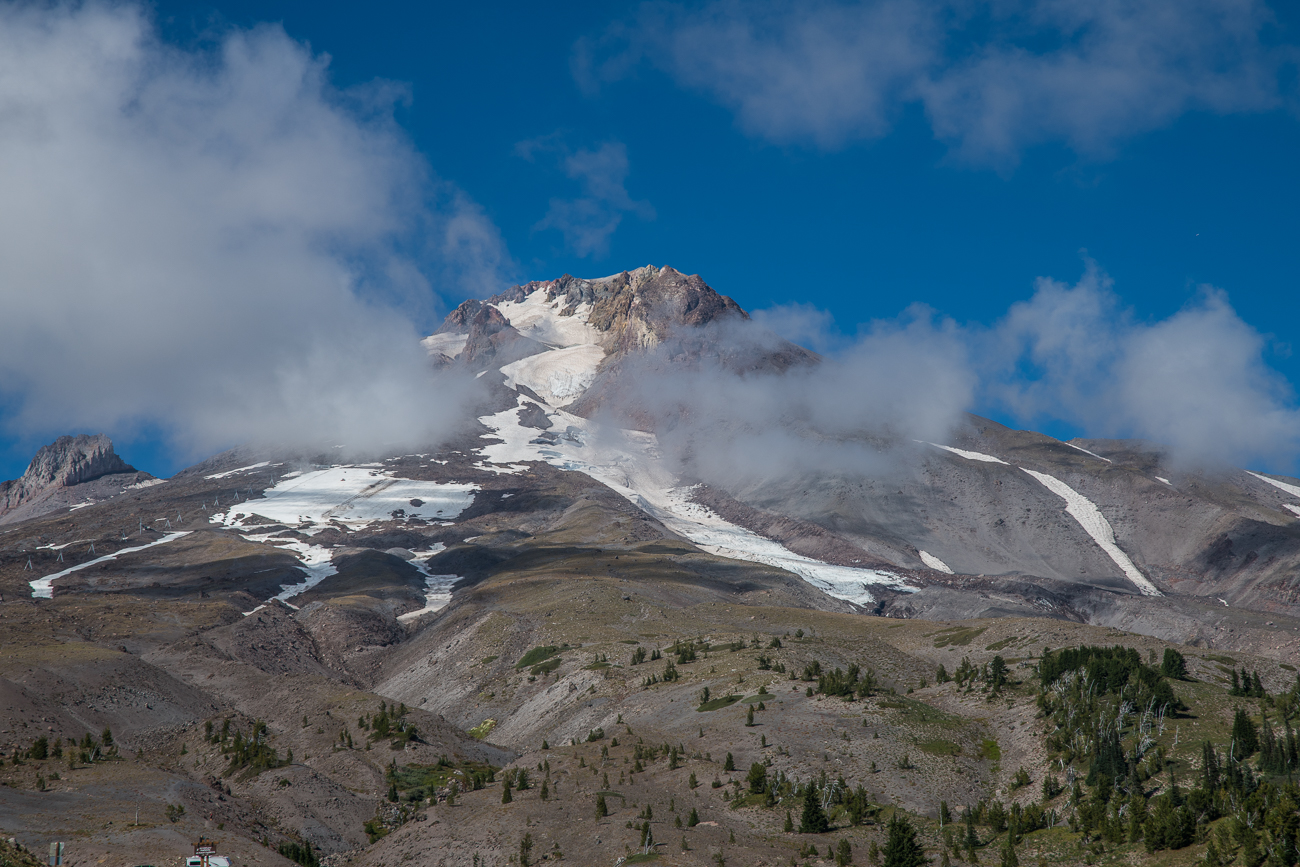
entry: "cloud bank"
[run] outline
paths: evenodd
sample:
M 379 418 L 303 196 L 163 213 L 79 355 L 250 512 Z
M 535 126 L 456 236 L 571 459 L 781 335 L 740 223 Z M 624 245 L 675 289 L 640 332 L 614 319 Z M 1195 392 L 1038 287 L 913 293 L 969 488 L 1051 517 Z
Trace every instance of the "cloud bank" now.
M 672 3 L 645 3 L 631 19 L 614 23 L 602 35 L 577 42 L 571 63 L 578 85 L 590 94 L 648 64 L 733 110 L 746 133 L 778 143 L 805 143 L 828 150 L 886 135 L 908 104 L 922 107 L 936 137 L 949 144 L 959 159 L 1002 167 L 1013 166 L 1023 148 L 1044 142 L 1061 142 L 1087 157 L 1105 157 L 1127 137 L 1165 127 L 1187 111 L 1254 112 L 1295 105 L 1296 46 L 1275 43 L 1272 14 L 1263 0 L 1009 0 L 990 4 L 877 0 L 859 3 L 714 0 L 696 8 Z
M 75 429 L 158 429 L 186 456 L 255 438 L 356 446 L 427 441 L 444 433 L 457 418 L 464 387 L 431 380 L 411 312 L 436 313 L 433 285 L 474 293 L 500 284 L 508 259 L 495 228 L 463 193 L 436 178 L 390 118 L 395 89 L 379 85 L 342 93 L 330 85 L 326 60 L 272 26 L 230 31 L 210 50 L 183 51 L 163 44 L 141 6 L 87 5 L 0 5 L 0 290 L 0 380 L 8 429 L 28 438 Z
M 1192 470 L 1244 466 L 1283 471 L 1293 469 L 1300 451 L 1300 412 L 1288 382 L 1267 364 L 1268 338 L 1240 319 L 1221 290 L 1202 286 L 1185 307 L 1164 319 L 1143 322 L 1124 306 L 1107 275 L 1091 260 L 1075 285 L 1040 278 L 1033 294 L 992 324 L 959 324 L 916 305 L 895 319 L 868 323 L 855 336 L 839 333 L 830 314 L 803 303 L 756 311 L 752 322 L 712 326 L 712 335 L 679 334 L 642 359 L 628 362 L 624 389 L 608 407 L 614 418 L 656 416 L 661 442 L 686 474 L 736 490 L 778 479 L 809 479 L 848 472 L 880 478 L 908 470 L 907 452 L 917 441 L 946 442 L 971 411 L 1031 428 L 1060 422 L 1091 438 L 1141 438 L 1166 448 L 1173 463 Z M 763 360 L 790 349 L 783 339 L 821 350 L 822 360 L 784 366 Z

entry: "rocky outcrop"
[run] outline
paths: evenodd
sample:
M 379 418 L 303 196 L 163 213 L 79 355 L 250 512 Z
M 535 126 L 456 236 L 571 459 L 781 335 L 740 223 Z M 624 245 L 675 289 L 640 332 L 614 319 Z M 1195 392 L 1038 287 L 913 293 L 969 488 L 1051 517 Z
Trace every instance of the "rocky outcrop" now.
M 104 434 L 63 436 L 38 451 L 22 477 L 0 484 L 0 518 L 20 511 L 24 518 L 32 516 L 32 505 L 52 498 L 56 493 L 109 476 L 136 476 L 129 481 L 136 482 L 151 478 L 148 474 L 140 473 L 116 454 L 111 439 Z

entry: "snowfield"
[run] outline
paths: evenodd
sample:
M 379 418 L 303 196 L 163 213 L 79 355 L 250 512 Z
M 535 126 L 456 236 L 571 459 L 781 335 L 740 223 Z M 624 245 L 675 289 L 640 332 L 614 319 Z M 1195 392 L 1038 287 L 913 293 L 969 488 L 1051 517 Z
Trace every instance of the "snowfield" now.
M 790 571 L 832 596 L 863 605 L 875 604 L 872 586 L 912 592 L 902 576 L 879 570 L 837 566 L 796 554 L 780 544 L 726 521 L 705 507 L 690 501 L 691 488 L 680 487 L 677 479 L 662 465 L 656 437 L 639 431 L 598 429 L 587 420 L 551 407 L 547 413 L 556 427 L 544 432 L 520 426 L 516 409 L 512 408 L 480 419 L 502 442 L 487 444 L 480 450 L 486 462 L 498 472 L 514 472 L 526 461 L 542 461 L 561 469 L 581 472 L 603 483 L 672 530 L 708 552 L 733 559 L 762 563 Z
M 1112 527 L 1096 505 L 1063 482 L 1049 475 L 1021 468 L 1026 473 L 1032 476 L 1067 503 L 1066 510 L 1120 568 L 1144 596 L 1163 596 L 1160 592 L 1140 571 L 1127 555 L 1117 545 Z
M 382 469 L 366 466 L 338 466 L 284 477 L 265 491 L 262 498 L 245 501 L 213 516 L 211 521 L 228 526 L 239 526 L 254 514 L 279 522 L 295 526 L 306 524 L 321 528 L 336 522 L 349 527 L 360 528 L 377 521 L 392 520 L 395 512 L 400 517 L 417 517 L 427 520 L 452 520 L 471 505 L 477 486 L 465 484 L 449 484 L 394 478 Z

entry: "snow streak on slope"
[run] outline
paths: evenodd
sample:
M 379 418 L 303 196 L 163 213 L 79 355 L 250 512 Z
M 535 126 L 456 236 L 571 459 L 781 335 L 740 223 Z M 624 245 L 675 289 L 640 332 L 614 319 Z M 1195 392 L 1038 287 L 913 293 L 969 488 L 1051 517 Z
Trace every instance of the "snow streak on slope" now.
M 1286 482 L 1280 482 L 1275 478 L 1270 478 L 1259 473 L 1252 473 L 1248 468 L 1247 475 L 1254 476 L 1262 482 L 1267 482 L 1271 485 L 1285 491 L 1293 497 L 1300 497 L 1300 487 L 1293 485 L 1287 485 Z M 1293 512 L 1296 510 L 1290 506 L 1286 506 Z
M 96 565 L 111 561 L 122 555 L 136 552 L 164 544 L 187 535 L 191 531 L 182 531 L 169 534 L 160 539 L 144 545 L 122 549 L 112 554 L 106 555 L 66 569 L 60 572 L 38 579 L 29 582 L 33 598 L 53 598 L 52 582 L 74 572 Z
M 790 571 L 832 596 L 865 605 L 876 601 L 869 588 L 880 585 L 903 591 L 912 591 L 901 576 L 888 572 L 831 565 L 799 555 L 773 541 L 728 522 L 705 507 L 691 501 L 691 487 L 681 487 L 675 477 L 662 465 L 655 436 L 632 430 L 596 431 L 588 420 L 554 409 L 547 413 L 558 426 L 546 432 L 520 426 L 516 408 L 479 419 L 504 442 L 484 446 L 481 450 L 486 462 L 501 465 L 540 460 L 564 470 L 582 472 L 607 485 L 672 530 L 709 552 L 730 558 L 767 564 Z
M 1113 463 L 1110 459 L 1106 458 L 1072 443 L 1063 441 L 1064 444 L 1093 457 L 1108 463 Z
M 1144 596 L 1162 596 L 1160 592 L 1137 568 L 1128 556 L 1117 546 L 1112 527 L 1096 505 L 1063 482 L 1049 475 L 1021 468 L 1066 502 L 1066 510 L 1122 570 Z
M 431 550 L 422 557 L 408 561 L 424 575 L 426 586 L 425 590 L 426 602 L 425 607 L 398 616 L 397 621 L 407 624 L 425 614 L 437 612 L 446 606 L 450 601 L 454 584 L 462 577 L 457 575 L 433 575 L 428 570 L 428 559 L 446 548 L 442 543 L 435 543 Z
M 934 443 L 926 443 L 928 444 L 970 460 L 1008 465 L 1006 462 L 996 457 L 980 453 Z

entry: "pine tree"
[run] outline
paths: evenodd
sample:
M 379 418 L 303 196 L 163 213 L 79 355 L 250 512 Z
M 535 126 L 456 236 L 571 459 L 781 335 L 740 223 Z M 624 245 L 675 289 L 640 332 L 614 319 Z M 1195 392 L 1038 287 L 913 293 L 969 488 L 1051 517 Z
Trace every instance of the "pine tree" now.
M 512 787 L 510 775 L 506 775 L 503 780 L 503 789 L 501 801 L 502 804 L 508 804 L 512 802 Z
M 1010 836 L 1008 836 L 1001 855 L 1001 867 L 1019 867 L 1018 858 Z
M 847 839 L 841 839 L 836 850 L 835 859 L 836 867 L 846 867 L 852 863 L 852 856 L 851 845 Z
M 792 833 L 794 830 L 792 819 L 791 812 L 787 809 L 783 831 L 786 833 Z
M 799 833 L 824 833 L 830 830 L 829 820 L 822 808 L 815 784 L 810 782 L 806 791 Z
M 732 753 L 728 752 L 724 764 L 723 772 L 733 772 L 736 770 L 734 760 Z
M 895 813 L 888 826 L 888 837 L 884 852 L 883 867 L 920 867 L 927 862 L 923 849 L 917 840 L 916 832 L 908 820 Z
M 603 793 L 597 793 L 595 810 L 597 819 L 598 819 L 608 816 L 608 810 L 604 795 Z

